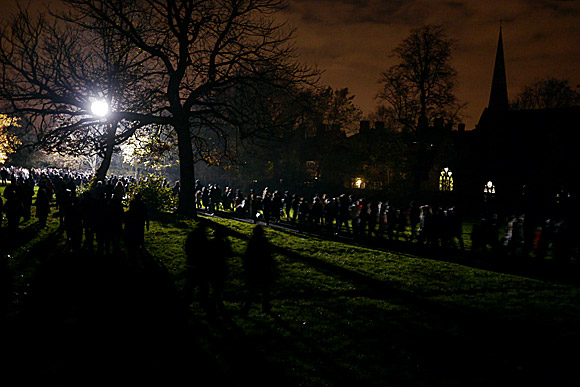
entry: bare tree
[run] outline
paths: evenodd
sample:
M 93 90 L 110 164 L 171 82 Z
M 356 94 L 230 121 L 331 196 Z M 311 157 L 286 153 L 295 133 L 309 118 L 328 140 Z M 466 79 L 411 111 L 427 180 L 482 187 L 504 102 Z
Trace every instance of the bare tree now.
M 426 126 L 433 118 L 440 117 L 450 121 L 454 121 L 462 107 L 458 102 L 454 93 L 457 77 L 457 73 L 449 63 L 452 57 L 452 52 L 455 42 L 446 35 L 443 27 L 429 25 L 411 30 L 411 34 L 395 48 L 392 53 L 400 62 L 383 73 L 379 81 L 383 86 L 376 98 L 387 104 L 387 110 L 391 112 L 395 120 L 404 128 L 410 131 L 418 126 Z
M 546 78 L 537 80 L 523 87 L 521 92 L 517 95 L 512 103 L 512 108 L 517 109 L 538 109 L 559 108 L 576 106 L 580 106 L 580 92 L 571 88 L 568 80 L 553 78 Z
M 131 1 L 109 0 L 63 0 L 70 11 L 57 17 L 66 27 L 81 31 L 93 31 L 105 28 L 121 46 L 129 48 L 131 68 L 138 79 L 144 80 L 134 97 L 141 95 L 143 102 L 139 109 L 128 109 L 120 104 L 114 114 L 114 122 L 128 122 L 131 129 L 153 124 L 170 127 L 176 134 L 180 167 L 181 191 L 178 210 L 183 214 L 195 215 L 194 190 L 194 154 L 207 144 L 213 146 L 218 138 L 221 145 L 231 144 L 230 138 L 244 139 L 253 136 L 259 128 L 248 121 L 252 115 L 239 115 L 239 98 L 228 98 L 235 90 L 258 87 L 262 83 L 282 90 L 299 85 L 312 78 L 313 72 L 296 62 L 292 45 L 293 31 L 284 24 L 277 23 L 273 17 L 284 5 L 284 0 L 143 0 Z M 74 109 L 61 117 L 85 117 L 77 121 L 84 123 L 95 118 L 87 118 L 86 104 L 77 103 Z M 10 65 L 18 62 L 18 58 L 11 57 L 0 62 Z M 51 96 L 47 95 L 43 101 L 50 100 Z M 47 109 L 39 109 L 40 115 Z
M 311 101 L 311 114 L 314 127 L 322 124 L 330 126 L 340 127 L 346 133 L 351 134 L 358 129 L 359 122 L 362 117 L 362 111 L 354 102 L 355 96 L 350 94 L 348 88 L 338 89 L 334 89 L 330 86 L 314 90 L 310 97 Z
M 0 67 L 2 71 L 0 82 L 0 95 L 5 102 L 7 113 L 21 118 L 28 133 L 26 145 L 36 145 L 49 152 L 72 155 L 100 155 L 103 159 L 97 174 L 98 179 L 104 179 L 115 146 L 128 140 L 137 128 L 155 123 L 149 116 L 155 108 L 152 92 L 155 83 L 153 77 L 143 77 L 138 71 L 143 55 L 134 55 L 105 25 L 97 24 L 89 31 L 72 24 L 68 24 L 47 14 L 33 15 L 26 9 L 21 10 L 0 32 Z M 99 100 L 106 101 L 112 110 L 105 119 L 90 113 L 91 104 Z

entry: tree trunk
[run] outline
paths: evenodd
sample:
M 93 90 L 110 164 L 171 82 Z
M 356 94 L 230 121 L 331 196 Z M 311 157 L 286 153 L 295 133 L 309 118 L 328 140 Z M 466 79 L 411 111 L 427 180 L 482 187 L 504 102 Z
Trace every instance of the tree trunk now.
M 118 123 L 114 122 L 107 127 L 106 142 L 106 147 L 104 157 L 96 173 L 96 181 L 104 181 L 110 165 L 114 148 L 115 142 L 115 136 Z
M 195 183 L 194 160 L 191 137 L 187 118 L 183 119 L 177 119 L 177 124 L 175 128 L 178 136 L 178 145 L 180 168 L 180 190 L 178 207 L 177 212 L 183 215 L 194 217 L 197 216 L 195 201 Z

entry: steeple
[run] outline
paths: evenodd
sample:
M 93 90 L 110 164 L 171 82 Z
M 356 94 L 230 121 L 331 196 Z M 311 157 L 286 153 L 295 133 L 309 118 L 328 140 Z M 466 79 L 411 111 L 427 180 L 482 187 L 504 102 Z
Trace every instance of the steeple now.
M 502 36 L 502 27 L 500 23 L 500 29 L 494 69 L 489 103 L 487 108 L 495 110 L 508 110 L 508 102 L 507 85 Z

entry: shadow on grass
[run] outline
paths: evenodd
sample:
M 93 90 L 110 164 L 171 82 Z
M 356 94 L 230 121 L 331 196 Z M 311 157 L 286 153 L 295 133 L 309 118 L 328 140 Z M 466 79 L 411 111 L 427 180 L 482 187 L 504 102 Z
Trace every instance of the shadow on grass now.
M 74 255 L 59 245 L 61 238 L 56 232 L 37 244 L 22 261 L 34 266 L 28 284 L 21 284 L 28 291 L 6 331 L 11 333 L 4 348 L 10 356 L 0 378 L 23 385 L 107 385 L 112 384 L 170 386 L 187 384 L 206 384 L 252 385 L 452 385 L 468 380 L 470 385 L 488 385 L 494 382 L 550 381 L 553 385 L 572 380 L 570 373 L 578 356 L 564 350 L 578 348 L 578 336 L 564 336 L 532 321 L 523 321 L 516 316 L 510 320 L 484 314 L 471 309 L 428 300 L 385 281 L 378 280 L 320 259 L 309 257 L 278 247 L 275 252 L 289 260 L 306 265 L 330 277 L 353 285 L 352 290 L 332 291 L 319 290 L 303 278 L 283 278 L 275 292 L 274 308 L 284 308 L 279 315 L 252 315 L 246 320 L 235 315 L 207 323 L 191 313 L 164 266 L 151 254 L 102 256 L 86 251 Z M 201 219 L 211 229 L 222 228 L 229 236 L 245 241 L 249 236 L 206 219 Z M 307 316 L 303 323 L 290 320 L 290 309 L 300 309 L 294 316 Z M 177 220 L 182 228 L 190 227 L 190 220 Z M 392 308 L 377 308 L 377 301 L 388 304 Z M 295 288 L 304 289 L 300 294 L 292 293 Z M 368 299 L 363 304 L 355 299 Z
M 536 313 L 543 313 L 541 309 L 511 313 L 507 310 L 499 314 L 477 308 L 477 304 L 485 300 L 485 292 L 480 291 L 472 304 L 430 300 L 428 294 L 401 289 L 394 283 L 377 279 L 321 259 L 307 256 L 276 246 L 275 252 L 294 262 L 298 262 L 330 277 L 353 285 L 350 290 L 321 290 L 299 277 L 280 279 L 274 301 L 284 308 L 280 316 L 274 315 L 254 321 L 246 329 L 263 347 L 297 367 L 327 383 L 338 385 L 366 384 L 383 385 L 386 379 L 392 384 L 415 385 L 460 385 L 468 381 L 468 385 L 489 385 L 505 383 L 547 383 L 566 384 L 580 380 L 574 371 L 576 362 L 579 358 L 580 333 L 574 328 L 578 322 L 577 317 L 555 316 L 530 319 Z M 284 309 L 300 309 L 299 313 L 317 321 L 313 330 L 305 320 L 303 326 L 295 321 L 286 321 L 283 316 L 292 315 Z M 247 240 L 247 235 L 225 228 L 230 237 Z M 211 228 L 224 227 L 210 221 L 206 225 Z M 379 308 L 383 304 L 390 305 L 394 310 Z M 321 316 L 312 312 L 320 309 Z
M 502 249 L 479 251 L 475 251 L 468 249 L 460 249 L 456 241 L 452 242 L 447 246 L 430 246 L 423 243 L 404 241 L 400 236 L 390 240 L 385 237 L 369 237 L 365 235 L 356 237 L 330 235 L 321 228 L 317 231 L 313 229 L 311 225 L 301 229 L 293 225 L 284 222 L 280 224 L 272 223 L 269 226 L 279 231 L 296 235 L 337 241 L 355 246 L 412 255 L 434 260 L 459 264 L 470 267 L 502 273 L 512 274 L 542 280 L 580 285 L 580 262 L 571 261 L 566 263 L 559 263 L 549 259 L 536 259 L 532 257 L 515 256 Z M 217 216 L 227 219 L 232 219 L 249 223 L 247 219 L 238 218 L 234 214 L 227 212 L 220 212 Z
M 194 344 L 194 336 L 187 323 L 187 313 L 165 268 L 146 252 L 132 258 L 125 255 L 100 255 L 87 251 L 74 254 L 59 246 L 60 238 L 58 234 L 54 234 L 33 248 L 26 259 L 36 265 L 22 291 L 25 296 L 18 300 L 17 311 L 8 322 L 11 334 L 4 348 L 10 356 L 0 379 L 21 385 L 108 385 L 112 384 L 170 386 L 211 376 L 219 382 L 223 378 L 216 371 L 211 357 L 201 352 Z

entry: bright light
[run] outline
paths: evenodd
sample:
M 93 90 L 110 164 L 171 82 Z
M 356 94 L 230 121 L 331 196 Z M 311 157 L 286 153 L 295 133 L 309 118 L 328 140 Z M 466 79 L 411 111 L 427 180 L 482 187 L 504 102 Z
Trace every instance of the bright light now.
M 485 186 L 484 189 L 484 193 L 489 194 L 495 194 L 495 187 L 492 181 L 488 181 Z
M 362 187 L 362 183 L 363 183 L 362 179 L 358 178 L 355 182 L 355 187 L 360 189 Z
M 94 115 L 98 116 L 103 117 L 107 115 L 109 111 L 109 107 L 107 102 L 103 100 L 98 100 L 94 102 L 93 102 L 91 106 L 91 110 Z

